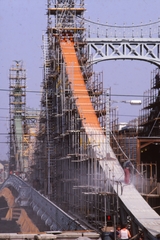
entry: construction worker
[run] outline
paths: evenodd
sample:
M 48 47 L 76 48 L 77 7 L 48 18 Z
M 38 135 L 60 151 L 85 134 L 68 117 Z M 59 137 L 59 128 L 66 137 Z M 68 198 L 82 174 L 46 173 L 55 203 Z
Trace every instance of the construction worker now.
M 124 176 L 124 181 L 126 184 L 130 184 L 130 179 L 132 171 L 132 164 L 130 160 L 126 160 L 128 161 L 124 162 L 123 166 L 124 170 L 125 178 Z

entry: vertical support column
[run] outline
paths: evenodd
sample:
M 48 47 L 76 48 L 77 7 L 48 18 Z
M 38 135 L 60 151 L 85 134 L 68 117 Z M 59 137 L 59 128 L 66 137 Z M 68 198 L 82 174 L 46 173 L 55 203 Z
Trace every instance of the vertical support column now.
M 46 110 L 46 116 L 47 120 L 46 118 L 47 126 L 47 154 L 48 152 L 47 157 L 47 186 L 48 188 L 47 191 L 48 189 L 47 193 L 50 198 L 51 191 L 50 180 L 50 144 L 49 129 L 49 123 L 48 108 L 48 93 L 46 90 L 46 107 L 47 105 Z
M 137 161 L 136 161 L 138 172 L 140 169 L 139 170 L 140 163 L 141 159 L 140 161 L 141 148 L 141 144 L 139 139 L 137 137 Z
M 111 89 L 107 89 L 106 94 L 106 151 L 108 154 L 108 146 L 110 143 L 110 92 L 109 90 Z

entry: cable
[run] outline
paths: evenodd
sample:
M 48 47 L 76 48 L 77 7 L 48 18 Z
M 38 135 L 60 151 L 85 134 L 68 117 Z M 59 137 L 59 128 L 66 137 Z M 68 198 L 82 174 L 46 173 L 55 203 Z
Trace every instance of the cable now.
M 32 90 L 25 90 L 25 92 L 32 93 L 42 93 L 42 91 Z M 13 92 L 9 89 L 0 89 L 0 91 L 9 92 Z
M 9 135 L 9 133 L 0 133 L 0 135 Z
M 9 106 L 7 109 L 7 107 L 5 108 L 0 108 L 0 110 L 9 110 Z
M 0 210 L 9 209 L 9 207 L 3 207 L 5 208 L 0 208 Z
M 112 94 L 109 96 L 117 96 L 121 97 L 119 96 L 126 97 L 150 97 L 149 95 L 147 96 L 148 95 L 143 96 L 145 95 L 141 95 L 131 94 L 133 95 L 129 94 Z M 29 91 L 27 91 L 25 92 L 32 93 L 43 93 L 40 91 L 33 90 Z M 0 89 L 0 91 L 4 91 L 8 92 L 11 90 L 7 89 Z M 104 95 L 106 94 L 101 94 Z M 0 108 L 1 109 L 2 109 L 4 108 Z M 5 110 L 5 107 L 4 109 Z
M 157 21 L 144 24 L 136 25 L 126 25 L 128 26 L 124 25 L 114 25 L 99 23 L 92 20 L 89 20 L 85 18 L 83 18 L 79 16 L 76 16 L 79 18 L 83 20 L 84 21 L 92 23 L 96 25 L 108 27 L 112 27 L 116 28 L 114 27 L 119 28 L 137 28 L 147 26 L 153 25 L 159 23 L 160 23 L 160 20 Z
M 133 95 L 129 94 L 112 94 L 109 96 L 117 96 L 122 97 L 120 96 L 125 97 L 151 97 L 148 95 L 149 96 L 145 95 L 146 96 L 142 95 L 132 94 Z
M 79 18 L 84 21 L 87 22 L 93 23 L 93 24 L 101 26 L 119 28 L 137 28 L 146 26 L 150 26 L 155 24 L 160 23 L 160 19 L 157 21 L 144 24 L 136 25 L 126 25 L 128 26 L 124 25 L 115 25 L 107 24 L 96 22 L 92 20 L 87 19 L 83 17 L 81 17 L 77 15 L 76 17 Z M 74 16 L 74 14 L 70 13 L 70 14 Z

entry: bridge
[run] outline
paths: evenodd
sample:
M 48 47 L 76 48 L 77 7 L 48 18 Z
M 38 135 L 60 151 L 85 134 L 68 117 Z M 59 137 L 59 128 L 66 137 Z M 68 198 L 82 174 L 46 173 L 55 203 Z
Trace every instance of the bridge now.
M 147 61 L 159 67 L 159 36 L 152 38 L 151 26 L 147 26 L 149 35 L 143 39 L 142 25 L 139 27 L 141 35 L 135 37 L 134 31 L 130 29 L 131 36 L 125 34 L 130 27 L 123 26 L 123 30 L 120 35 L 113 27 L 114 36 L 109 35 L 111 26 L 105 25 L 105 36 L 100 37 L 100 29 L 98 25 L 95 39 L 91 30 L 91 26 L 88 26 L 89 37 L 84 38 L 85 27 L 83 15 L 85 10 L 84 5 L 84 0 L 74 1 L 67 0 L 63 2 L 59 0 L 52 1 L 48 0 L 47 11 L 48 20 L 47 33 L 43 38 L 44 70 L 43 90 L 41 101 L 41 111 L 38 118 L 32 149 L 34 149 L 31 162 L 28 151 L 33 135 L 29 135 L 29 126 L 26 121 L 25 102 L 25 76 L 19 74 L 22 70 L 18 62 L 13 70 L 17 73 L 9 76 L 13 81 L 10 88 L 11 119 L 10 132 L 11 136 L 10 155 L 10 171 L 19 175 L 22 179 L 12 174 L 1 187 L 1 191 L 7 194 L 9 188 L 12 191 L 8 194 L 14 196 L 14 203 L 16 207 L 31 207 L 37 214 L 50 231 L 84 230 L 91 229 L 99 233 L 102 229 L 109 231 L 110 227 L 115 228 L 116 224 L 128 221 L 132 236 L 136 236 L 141 229 L 146 240 L 156 239 L 160 231 L 160 217 L 149 205 L 141 195 L 141 186 L 144 182 L 143 176 L 138 173 L 132 183 L 127 186 L 124 182 L 124 172 L 122 166 L 110 144 L 111 135 L 108 121 L 107 123 L 109 93 L 104 91 L 102 81 L 93 72 L 94 64 L 102 61 L 118 59 L 127 59 Z M 9 205 L 9 211 L 6 216 L 12 219 L 13 205 Z M 34 185 L 37 190 L 31 187 L 34 178 L 38 179 L 39 186 Z M 138 191 L 134 181 L 138 181 Z M 28 180 L 31 184 L 27 184 L 24 180 Z M 112 221 L 108 220 L 107 216 L 110 216 Z M 21 214 L 17 220 L 21 220 Z

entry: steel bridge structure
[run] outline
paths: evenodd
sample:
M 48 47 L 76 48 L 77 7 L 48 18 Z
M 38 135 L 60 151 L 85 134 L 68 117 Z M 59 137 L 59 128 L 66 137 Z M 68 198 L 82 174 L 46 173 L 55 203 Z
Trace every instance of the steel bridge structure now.
M 156 65 L 159 67 L 160 63 L 160 53 L 159 49 L 160 45 L 160 40 L 156 38 L 135 38 L 137 39 L 127 38 L 87 38 L 86 41 L 87 42 L 89 55 L 92 55 L 92 61 L 88 63 L 93 64 L 97 63 L 101 61 L 116 60 L 122 60 L 122 59 L 146 61 Z
M 47 33 L 43 37 L 44 70 L 42 83 L 43 89 L 41 101 L 41 110 L 38 124 L 39 128 L 36 136 L 35 149 L 33 157 L 32 174 L 39 182 L 38 190 L 46 196 L 50 202 L 54 203 L 57 209 L 55 218 L 59 218 L 58 212 L 62 211 L 71 215 L 74 223 L 79 219 L 85 226 L 89 226 L 100 232 L 102 228 L 108 231 L 108 228 L 119 223 L 128 222 L 132 235 L 138 234 L 140 228 L 143 232 L 146 240 L 157 239 L 156 237 L 160 232 L 160 217 L 147 203 L 140 194 L 145 183 L 142 175 L 137 173 L 132 182 L 129 186 L 124 183 L 124 172 L 122 166 L 123 162 L 119 162 L 110 144 L 111 133 L 108 119 L 109 113 L 110 89 L 104 90 L 103 85 L 103 75 L 94 73 L 94 64 L 103 61 L 122 59 L 126 59 L 146 61 L 154 64 L 159 67 L 160 61 L 160 57 L 159 22 L 144 26 L 145 34 L 142 30 L 142 26 L 135 26 L 131 27 L 123 26 L 121 31 L 119 32 L 120 27 L 107 25 L 101 26 L 103 30 L 100 30 L 100 24 L 92 31 L 92 22 L 84 20 L 85 4 L 84 0 L 47 0 Z M 36 200 L 32 199 L 33 206 L 43 218 L 43 204 L 36 206 L 42 200 Z M 58 229 L 53 225 L 54 220 L 48 217 L 49 211 L 45 222 L 50 222 L 51 230 Z M 5 183 L 8 187 L 12 185 L 12 179 L 8 179 Z M 20 193 L 21 191 L 16 182 L 13 187 Z M 152 29 L 152 25 L 157 26 L 156 34 Z M 68 224 L 70 220 L 65 219 Z M 148 30 L 148 37 L 145 35 Z M 126 32 L 129 28 L 129 34 Z M 88 25 L 86 29 L 86 21 Z

